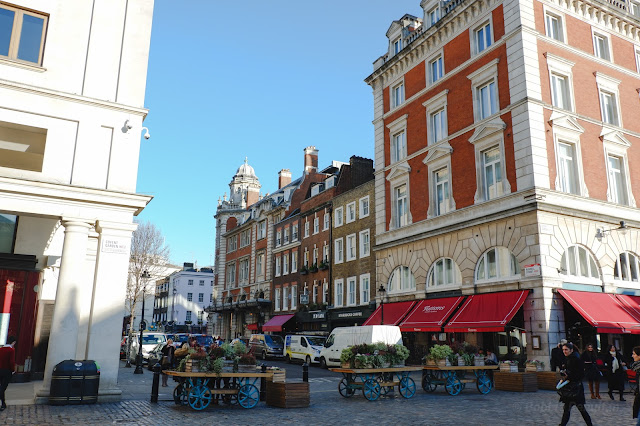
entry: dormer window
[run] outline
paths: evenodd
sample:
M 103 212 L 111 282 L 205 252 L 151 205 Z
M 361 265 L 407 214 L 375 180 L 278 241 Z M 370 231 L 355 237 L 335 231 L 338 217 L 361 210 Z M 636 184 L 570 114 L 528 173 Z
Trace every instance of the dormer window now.
M 440 8 L 436 7 L 429 11 L 428 14 L 428 18 L 429 26 L 436 24 L 440 17 L 439 14 L 439 9 Z
M 400 37 L 394 41 L 393 44 L 393 50 L 394 54 L 397 54 L 402 50 L 403 46 L 402 40 Z

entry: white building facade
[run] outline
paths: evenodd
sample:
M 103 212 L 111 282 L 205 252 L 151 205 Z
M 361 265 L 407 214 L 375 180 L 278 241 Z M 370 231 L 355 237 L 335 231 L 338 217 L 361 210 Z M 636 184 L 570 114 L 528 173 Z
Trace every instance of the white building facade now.
M 207 268 L 201 268 L 200 270 L 188 269 L 175 272 L 162 282 L 158 284 L 155 303 L 154 320 L 157 324 L 180 326 L 188 330 L 207 327 L 208 322 L 205 308 L 213 304 L 214 278 L 213 269 Z
M 0 292 L 5 297 L 22 298 L 28 310 L 13 308 L 3 316 L 2 339 L 11 334 L 18 334 L 17 362 L 22 370 L 27 370 L 31 358 L 32 369 L 44 376 L 43 387 L 37 393 L 37 400 L 47 400 L 54 366 L 65 359 L 92 359 L 101 366 L 99 400 L 120 399 L 121 392 L 117 386 L 118 360 L 116 356 L 120 340 L 131 236 L 136 227 L 132 218 L 141 212 L 152 197 L 135 194 L 142 122 L 148 111 L 144 107 L 145 86 L 154 0 L 129 1 L 123 0 L 14 0 L 11 5 L 0 3 L 0 10 L 6 18 L 0 26 L 9 37 L 0 41 Z

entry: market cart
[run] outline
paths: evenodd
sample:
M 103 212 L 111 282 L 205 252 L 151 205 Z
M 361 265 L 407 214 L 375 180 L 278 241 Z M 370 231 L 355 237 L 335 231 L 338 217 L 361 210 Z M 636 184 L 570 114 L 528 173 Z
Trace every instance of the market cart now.
M 458 395 L 467 383 L 475 383 L 477 388 L 480 393 L 485 394 L 489 393 L 494 385 L 488 372 L 490 370 L 495 370 L 499 367 L 498 365 L 476 366 L 448 366 L 426 365 L 422 367 L 422 387 L 427 392 L 431 392 L 435 391 L 438 385 L 444 386 L 446 392 L 453 396 Z M 473 377 L 470 376 L 469 372 L 473 372 Z
M 403 367 L 377 368 L 356 369 L 338 368 L 330 368 L 331 371 L 342 373 L 343 377 L 339 383 L 338 389 L 341 396 L 347 398 L 353 396 L 356 391 L 362 391 L 365 398 L 370 401 L 376 401 L 382 394 L 386 394 L 396 386 L 398 386 L 399 393 L 405 398 L 410 398 L 415 394 L 416 388 L 414 380 L 409 377 L 410 372 L 423 370 L 421 366 L 405 366 Z
M 187 404 L 195 410 L 202 410 L 209 406 L 215 395 L 222 395 L 224 401 L 233 404 L 237 403 L 244 408 L 254 408 L 260 400 L 260 379 L 273 378 L 274 373 L 270 371 L 264 373 L 260 372 L 250 373 L 202 373 L 188 372 L 166 371 L 167 375 L 173 376 L 179 381 L 173 393 L 174 399 L 177 405 Z

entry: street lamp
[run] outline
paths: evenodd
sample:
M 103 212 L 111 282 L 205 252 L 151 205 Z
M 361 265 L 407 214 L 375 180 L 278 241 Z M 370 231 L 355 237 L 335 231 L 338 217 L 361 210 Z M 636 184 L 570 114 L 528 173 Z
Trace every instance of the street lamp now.
M 172 313 L 171 317 L 172 325 L 172 332 L 173 330 L 174 332 L 173 327 L 175 324 L 174 311 L 175 301 L 175 297 L 177 293 L 177 289 L 174 287 L 172 291 L 172 296 L 173 294 L 172 301 Z
M 384 296 L 386 292 L 386 291 L 385 287 L 381 284 L 378 290 L 378 291 L 381 295 L 381 325 L 384 325 Z
M 624 236 L 628 230 L 629 229 L 627 226 L 625 221 L 620 221 L 620 226 L 617 228 L 613 229 L 609 229 L 597 228 L 597 231 L 595 235 L 595 237 L 600 243 L 605 238 L 607 234 L 611 233 L 611 231 L 616 231 L 620 233 L 620 234 Z
M 142 347 L 143 349 L 143 331 L 146 327 L 146 324 L 144 320 L 145 304 L 145 297 L 146 281 L 151 277 L 147 270 L 142 272 L 141 279 L 143 280 L 142 295 L 143 293 L 142 304 L 142 310 L 141 319 L 139 327 L 139 343 L 138 352 L 136 358 L 136 367 L 133 374 L 142 374 L 143 370 L 142 366 L 143 360 Z

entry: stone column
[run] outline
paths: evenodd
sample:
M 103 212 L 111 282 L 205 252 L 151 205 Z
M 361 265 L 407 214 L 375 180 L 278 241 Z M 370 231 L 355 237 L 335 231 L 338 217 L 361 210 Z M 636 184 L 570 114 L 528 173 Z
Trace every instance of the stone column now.
M 125 303 L 132 232 L 137 228 L 137 224 L 98 221 L 96 228 L 99 233 L 95 275 L 95 282 L 89 326 L 89 331 L 87 343 L 87 358 L 96 361 L 101 368 L 100 379 L 99 398 L 100 402 L 119 400 L 122 392 L 117 385 L 119 362 L 118 354 L 122 337 L 122 324 L 125 307 Z
M 62 225 L 65 229 L 64 234 L 64 240 L 53 315 L 42 389 L 37 393 L 37 397 L 48 397 L 50 388 L 52 371 L 56 364 L 67 359 L 72 359 L 76 358 L 78 336 L 81 314 L 83 310 L 81 295 L 85 286 L 91 286 L 92 282 L 84 282 L 88 239 L 91 223 L 76 219 L 69 219 L 63 218 Z

